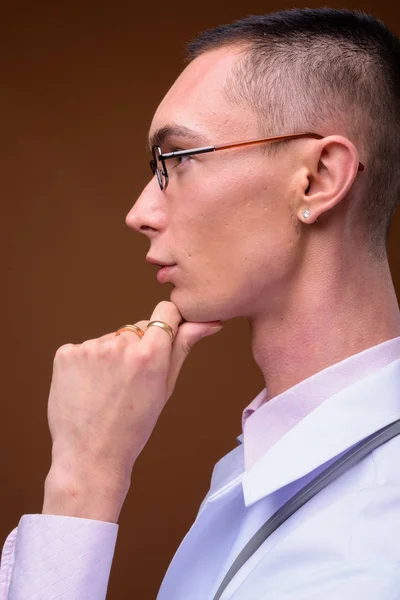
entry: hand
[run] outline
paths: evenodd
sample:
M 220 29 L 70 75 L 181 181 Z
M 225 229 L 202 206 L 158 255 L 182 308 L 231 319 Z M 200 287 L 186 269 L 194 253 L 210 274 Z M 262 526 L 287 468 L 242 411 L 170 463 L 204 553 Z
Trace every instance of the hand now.
M 167 332 L 155 326 L 148 329 L 142 339 L 132 332 L 124 332 L 117 336 L 113 333 L 78 345 L 68 344 L 61 347 L 55 356 L 48 408 L 49 427 L 53 443 L 51 468 L 46 479 L 43 514 L 60 514 L 116 522 L 129 488 L 133 465 L 148 440 L 162 410 L 173 391 L 181 368 L 190 350 L 197 341 L 220 330 L 222 326 L 221 322 L 202 323 L 186 322 L 180 325 L 182 318 L 176 306 L 170 302 L 161 302 L 156 307 L 150 319 L 164 321 L 172 327 L 175 337 L 173 344 Z M 135 324 L 144 330 L 149 321 L 140 321 Z

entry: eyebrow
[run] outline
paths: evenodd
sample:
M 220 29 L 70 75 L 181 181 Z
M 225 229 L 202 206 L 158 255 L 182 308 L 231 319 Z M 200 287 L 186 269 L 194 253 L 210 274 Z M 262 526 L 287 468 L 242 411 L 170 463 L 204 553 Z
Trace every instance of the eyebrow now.
M 195 143 L 204 144 L 206 141 L 206 137 L 202 134 L 185 126 L 172 123 L 164 126 L 155 131 L 149 138 L 149 149 L 151 150 L 154 145 L 161 146 L 168 138 L 173 137 L 189 138 L 193 139 Z

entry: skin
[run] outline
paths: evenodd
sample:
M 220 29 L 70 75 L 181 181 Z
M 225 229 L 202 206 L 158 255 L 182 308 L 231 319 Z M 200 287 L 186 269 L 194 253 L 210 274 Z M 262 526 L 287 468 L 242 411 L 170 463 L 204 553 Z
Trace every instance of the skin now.
M 319 371 L 365 349 L 400 335 L 399 309 L 387 261 L 374 262 L 367 251 L 360 222 L 352 208 L 362 200 L 363 173 L 358 173 L 359 160 L 365 161 L 340 125 L 326 123 L 317 133 L 327 136 L 322 140 L 301 139 L 288 143 L 275 156 L 266 154 L 264 145 L 211 153 L 186 159 L 175 168 L 167 162 L 170 176 L 169 188 L 162 192 L 153 176 L 126 218 L 127 225 L 150 240 L 150 257 L 175 266 L 168 279 L 173 285 L 170 301 L 158 304 L 150 318 L 169 322 L 177 335 L 172 346 L 167 333 L 153 326 L 141 340 L 133 334 L 111 335 L 79 345 L 62 347 L 56 355 L 49 401 L 49 421 L 53 442 L 52 464 L 45 486 L 44 513 L 78 516 L 116 522 L 130 484 L 131 471 L 173 389 L 180 370 L 194 342 L 214 332 L 217 324 L 235 317 L 247 317 L 251 330 L 253 356 L 264 376 L 270 399 Z M 186 68 L 163 99 L 154 116 L 149 135 L 168 125 L 186 126 L 198 135 L 176 135 L 162 142 L 162 152 L 262 137 L 257 117 L 248 106 L 231 104 L 223 89 L 238 56 L 235 47 L 204 53 Z M 308 207 L 311 216 L 306 220 L 301 213 Z M 137 322 L 143 329 L 149 321 Z
M 267 157 L 260 146 L 222 151 L 193 158 L 175 169 L 166 192 L 160 190 L 155 179 L 151 180 L 126 218 L 128 226 L 147 236 L 151 243 L 151 253 L 179 265 L 170 276 L 174 287 L 171 297 L 185 319 L 196 321 L 247 317 L 251 326 L 253 355 L 262 372 L 271 398 L 328 366 L 400 334 L 399 309 L 387 261 L 374 264 L 367 252 L 359 219 L 349 207 L 359 200 L 362 193 L 363 173 L 357 173 L 359 159 L 357 150 L 338 125 L 338 135 L 329 135 L 334 126 L 329 122 L 316 133 L 328 136 L 324 140 L 304 139 L 292 141 L 274 158 Z M 150 133 L 174 121 L 204 134 L 206 145 L 261 137 L 257 118 L 248 106 L 231 104 L 224 93 L 225 80 L 238 57 L 234 48 L 205 53 L 189 65 L 165 96 L 154 117 Z M 166 152 L 177 146 L 186 149 L 198 145 L 192 139 L 173 139 L 161 149 Z M 302 213 L 307 207 L 312 215 L 305 220 Z

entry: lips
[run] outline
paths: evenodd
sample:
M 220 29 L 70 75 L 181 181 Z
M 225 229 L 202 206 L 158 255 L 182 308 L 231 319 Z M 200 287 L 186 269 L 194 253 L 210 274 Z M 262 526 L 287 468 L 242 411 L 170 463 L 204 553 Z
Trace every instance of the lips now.
M 177 265 L 165 265 L 167 266 L 162 266 L 159 270 L 157 274 L 157 279 L 159 283 L 164 283 L 170 280 L 170 276 L 174 273 L 174 267 Z

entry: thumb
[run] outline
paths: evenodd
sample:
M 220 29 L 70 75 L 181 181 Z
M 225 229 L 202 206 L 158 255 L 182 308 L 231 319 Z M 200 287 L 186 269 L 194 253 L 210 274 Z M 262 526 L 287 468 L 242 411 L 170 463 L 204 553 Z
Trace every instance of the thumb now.
M 172 347 L 170 365 L 167 389 L 167 398 L 169 398 L 173 392 L 179 374 L 184 362 L 193 346 L 201 339 L 209 336 L 220 331 L 223 327 L 223 323 L 219 321 L 205 323 L 195 322 L 186 322 L 179 327 Z

